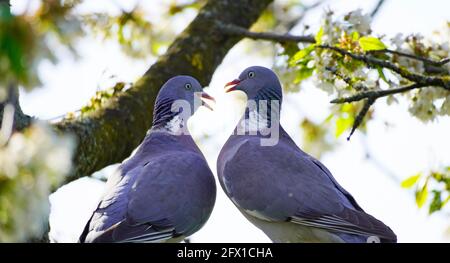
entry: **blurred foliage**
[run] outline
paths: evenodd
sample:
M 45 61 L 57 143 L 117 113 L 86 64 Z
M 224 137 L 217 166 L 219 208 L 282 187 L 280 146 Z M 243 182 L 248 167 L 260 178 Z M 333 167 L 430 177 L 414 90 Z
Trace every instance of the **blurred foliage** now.
M 37 67 L 40 60 L 48 60 L 52 62 L 56 62 L 56 57 L 53 51 L 50 47 L 50 43 L 55 43 L 74 52 L 72 44 L 73 40 L 82 35 L 82 31 L 79 22 L 75 16 L 71 15 L 71 10 L 80 1 L 63 1 L 49 0 L 42 2 L 39 8 L 33 13 L 26 13 L 18 15 L 11 14 L 8 5 L 0 5 L 0 75 L 2 75 L 0 82 L 0 88 L 5 88 L 7 84 L 12 82 L 17 83 L 26 88 L 29 89 L 40 85 Z
M 3 143 L 0 147 L 0 242 L 23 242 L 36 237 L 41 237 L 47 229 L 47 221 L 49 210 L 49 201 L 48 197 L 54 187 L 58 185 L 70 171 L 72 154 L 74 146 L 74 140 L 69 136 L 58 136 L 47 126 L 41 123 L 36 123 L 21 133 L 15 133 L 9 138 L 2 138 Z
M 184 2 L 180 3 L 179 1 L 173 0 L 172 0 L 169 6 L 168 10 L 168 14 L 172 16 L 177 14 L 181 13 L 187 9 L 193 9 L 197 10 L 201 8 L 206 2 L 206 0 L 196 0 L 188 2 Z
M 88 36 L 98 36 L 102 39 L 118 43 L 123 53 L 135 59 L 147 59 L 152 56 L 162 55 L 175 36 L 174 18 L 187 10 L 197 10 L 207 1 L 199 0 L 190 2 L 182 1 L 171 1 L 163 10 L 161 16 L 152 20 L 147 11 L 138 5 L 129 12 L 116 5 L 117 12 L 103 12 L 83 13 L 77 8 L 83 4 L 82 0 L 42 0 L 37 2 L 37 8 L 27 8 L 22 14 L 11 14 L 8 5 L 0 5 L 0 73 L 3 77 L 0 81 L 0 101 L 6 98 L 8 83 L 16 83 L 28 90 L 41 85 L 38 68 L 39 63 L 45 60 L 54 63 L 58 63 L 58 57 L 64 50 L 69 52 L 76 58 L 78 54 L 76 47 L 77 41 L 84 39 Z
M 152 56 L 157 56 L 163 54 L 175 37 L 175 32 L 174 21 L 177 15 L 183 15 L 185 11 L 190 10 L 198 11 L 206 2 L 205 0 L 185 1 L 181 1 L 171 0 L 163 10 L 161 15 L 153 20 L 147 11 L 138 4 L 131 11 L 127 11 L 120 8 L 120 12 L 116 15 L 112 15 L 108 13 L 95 13 L 82 15 L 82 20 L 91 34 L 99 36 L 104 40 L 110 40 L 119 44 L 123 52 L 130 57 L 137 59 L 146 59 Z
M 101 36 L 105 40 L 110 40 L 119 43 L 123 52 L 133 58 L 145 59 L 152 55 L 160 55 L 172 40 L 174 35 L 170 28 L 163 28 L 154 26 L 151 22 L 147 20 L 145 11 L 142 8 L 136 7 L 129 12 L 125 11 L 115 16 L 104 13 L 87 14 L 83 16 L 83 20 L 89 27 L 91 31 L 94 35 Z
M 415 185 L 415 193 L 417 206 L 420 208 L 427 204 L 428 204 L 428 210 L 429 214 L 431 214 L 442 209 L 450 200 L 450 165 L 441 170 L 435 171 L 431 171 L 427 174 L 423 173 L 419 173 L 410 177 L 406 178 L 401 184 L 402 187 L 407 188 L 413 188 Z
M 355 103 L 348 103 L 336 105 L 332 107 L 332 112 L 328 118 L 330 120 L 334 120 L 335 124 L 335 137 L 337 138 L 341 136 L 345 131 L 351 128 L 354 122 L 357 115 L 360 111 L 363 106 L 363 102 L 357 102 Z M 366 123 L 372 118 L 373 114 L 373 110 L 369 110 L 369 111 L 360 126 L 360 131 L 366 132 Z
M 43 61 L 58 62 L 58 56 L 66 52 L 78 58 L 77 42 L 87 36 L 101 36 L 105 40 L 110 40 L 118 43 L 125 54 L 137 59 L 143 59 L 162 53 L 175 36 L 172 18 L 189 9 L 197 9 L 206 1 L 195 1 L 188 5 L 179 5 L 177 0 L 172 2 L 157 21 L 151 22 L 146 11 L 138 6 L 128 12 L 117 6 L 118 13 L 81 13 L 78 7 L 84 2 L 80 0 L 44 0 L 34 2 L 35 6 L 26 5 L 22 13 L 11 13 L 8 4 L 0 4 L 0 89 L 0 102 L 6 98 L 8 86 L 13 83 L 30 90 L 40 85 L 38 65 Z M 47 124 L 35 123 L 24 131 L 10 136 L 14 109 L 9 117 L 4 116 L 0 136 L 0 242 L 24 242 L 36 237 L 41 237 L 47 229 L 49 206 L 48 196 L 64 179 L 70 171 L 74 141 L 69 135 L 57 135 Z M 112 88 L 98 91 L 85 107 L 80 110 L 81 114 L 88 114 L 104 104 L 127 88 L 128 84 L 118 81 Z M 75 117 L 73 113 L 66 118 Z
M 332 150 L 337 145 L 331 136 L 329 136 L 330 123 L 328 119 L 321 123 L 317 124 L 305 117 L 301 122 L 300 126 L 303 134 L 303 140 L 302 149 L 318 159 L 325 153 Z

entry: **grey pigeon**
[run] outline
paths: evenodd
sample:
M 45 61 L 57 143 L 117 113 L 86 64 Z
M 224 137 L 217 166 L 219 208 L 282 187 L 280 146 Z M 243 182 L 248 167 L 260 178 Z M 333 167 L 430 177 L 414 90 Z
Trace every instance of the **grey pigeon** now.
M 186 127 L 187 120 L 200 105 L 208 106 L 201 98 L 214 99 L 203 91 L 200 83 L 191 76 L 178 76 L 170 79 L 162 87 L 156 99 L 152 127 L 134 154 L 120 165 L 117 171 L 108 178 L 106 191 L 97 208 L 92 215 L 79 239 L 80 242 L 178 242 L 197 231 L 203 226 L 210 216 L 215 202 L 216 190 L 214 177 L 203 155 L 193 140 Z
M 355 200 L 333 177 L 331 173 L 322 163 L 301 150 L 279 124 L 279 112 L 272 108 L 263 111 L 259 103 L 266 101 L 277 101 L 281 106 L 282 96 L 281 85 L 275 73 L 268 68 L 253 66 L 243 71 L 239 78 L 227 84 L 228 91 L 239 90 L 246 93 L 248 99 L 247 106 L 253 100 L 258 107 L 247 107 L 245 114 L 219 154 L 217 165 L 219 181 L 226 194 L 248 220 L 260 229 L 274 242 L 396 242 L 396 235 L 389 227 L 364 211 Z M 251 117 L 260 116 L 257 132 L 251 130 L 250 125 L 243 131 L 238 130 L 244 124 L 252 124 Z M 278 141 L 272 145 L 263 146 L 261 142 L 271 136 L 267 131 L 278 134 Z

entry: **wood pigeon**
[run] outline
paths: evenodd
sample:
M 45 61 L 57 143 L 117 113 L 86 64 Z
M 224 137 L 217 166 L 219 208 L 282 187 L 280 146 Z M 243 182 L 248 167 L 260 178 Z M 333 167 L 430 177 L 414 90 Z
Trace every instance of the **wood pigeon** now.
M 155 102 L 153 117 L 153 125 L 133 155 L 124 161 L 115 173 L 111 175 L 107 182 L 106 191 L 97 208 L 93 213 L 79 239 L 80 242 L 178 242 L 197 231 L 206 223 L 213 209 L 216 195 L 216 189 L 214 177 L 203 155 L 188 132 L 186 124 L 188 119 L 201 104 L 210 108 L 201 98 L 214 99 L 202 91 L 202 86 L 195 78 L 188 76 L 176 76 L 167 81 L 160 90 Z
M 233 133 L 223 147 L 218 157 L 217 166 L 219 181 L 226 194 L 248 220 L 260 229 L 274 242 L 396 242 L 396 236 L 392 230 L 382 222 L 364 211 L 355 200 L 334 178 L 329 170 L 319 161 L 301 150 L 279 124 L 279 110 L 282 100 L 282 88 L 277 76 L 272 70 L 258 66 L 252 66 L 243 71 L 239 77 L 226 85 L 227 91 L 238 90 L 245 92 L 248 99 L 246 111 Z M 262 145 L 262 140 L 267 139 L 275 133 L 277 136 L 274 144 Z M 263 112 L 261 104 L 270 106 Z M 258 125 L 251 127 L 256 121 Z

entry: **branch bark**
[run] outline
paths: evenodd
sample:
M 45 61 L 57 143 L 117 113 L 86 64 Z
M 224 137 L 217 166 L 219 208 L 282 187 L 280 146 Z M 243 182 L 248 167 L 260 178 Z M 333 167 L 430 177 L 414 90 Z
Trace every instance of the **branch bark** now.
M 241 27 L 235 25 L 229 24 L 224 24 L 218 23 L 217 26 L 222 30 L 224 34 L 227 34 L 233 36 L 237 36 L 249 38 L 255 40 L 264 40 L 281 43 L 286 42 L 296 42 L 311 43 L 315 43 L 315 40 L 313 36 L 297 36 L 289 34 L 280 34 L 269 32 L 253 32 Z
M 31 124 L 32 119 L 33 118 L 23 113 L 19 103 L 19 91 L 17 85 L 14 83 L 10 83 L 8 87 L 7 86 L 8 94 L 6 100 L 0 103 L 0 125 L 1 127 L 3 121 L 3 117 L 4 107 L 9 104 L 13 106 L 14 108 L 14 117 L 12 129 L 15 131 L 20 131 L 27 127 Z
M 375 100 L 379 98 L 395 94 L 401 93 L 415 89 L 424 88 L 424 87 L 428 87 L 427 85 L 423 84 L 414 83 L 414 84 L 407 86 L 393 89 L 379 90 L 373 90 L 369 91 L 361 92 L 355 95 L 348 97 L 334 99 L 334 100 L 330 101 L 330 103 L 340 104 L 343 103 L 348 103 L 358 101 L 365 99 L 370 99 L 368 98 Z
M 225 34 L 215 25 L 220 24 L 227 25 L 232 24 L 246 29 L 253 24 L 262 12 L 272 0 L 244 0 L 240 1 L 222 0 L 211 0 L 206 3 L 197 16 L 185 30 L 175 40 L 164 55 L 128 90 L 109 100 L 108 104 L 91 113 L 72 120 L 63 120 L 53 125 L 60 132 L 75 134 L 78 144 L 75 155 L 73 173 L 68 177 L 67 182 L 92 173 L 108 165 L 119 162 L 126 158 L 141 141 L 152 124 L 152 112 L 155 99 L 161 85 L 171 77 L 180 74 L 192 75 L 198 79 L 203 86 L 208 84 L 216 68 L 230 49 L 240 40 L 243 36 Z
M 29 126 L 31 122 L 32 118 L 29 116 L 23 113 L 19 103 L 19 91 L 16 83 L 12 82 L 6 87 L 2 87 L 7 89 L 8 94 L 5 101 L 0 102 L 0 127 L 1 127 L 3 120 L 4 107 L 10 103 L 14 108 L 14 116 L 13 125 L 12 129 L 16 131 L 20 131 Z M 10 0 L 0 0 L 0 8 L 5 9 L 7 13 L 10 13 Z
M 435 66 L 442 66 L 450 62 L 450 58 L 446 58 L 439 61 L 435 61 L 430 59 L 418 56 L 411 54 L 406 53 L 394 50 L 386 49 L 382 50 L 374 51 L 369 52 L 372 53 L 387 53 L 394 54 L 399 56 L 408 57 L 408 58 L 421 61 L 427 64 L 429 64 Z

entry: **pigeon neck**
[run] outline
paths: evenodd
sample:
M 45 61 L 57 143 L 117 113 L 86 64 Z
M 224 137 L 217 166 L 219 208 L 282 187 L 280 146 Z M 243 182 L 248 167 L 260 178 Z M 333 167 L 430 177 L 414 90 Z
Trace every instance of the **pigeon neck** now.
M 260 91 L 254 98 L 247 101 L 246 109 L 243 118 L 251 123 L 257 121 L 259 126 L 270 128 L 273 121 L 279 121 L 280 112 L 281 108 L 281 96 L 270 90 L 266 91 Z
M 153 118 L 152 130 L 157 131 L 161 131 L 166 132 L 177 135 L 188 134 L 187 125 L 187 116 L 180 111 L 172 111 L 172 100 L 164 100 L 156 103 L 154 111 Z
M 281 106 L 282 98 L 281 87 L 275 88 L 270 88 L 264 87 L 259 90 L 254 98 L 251 99 L 255 101 L 255 102 L 266 101 L 278 101 Z

